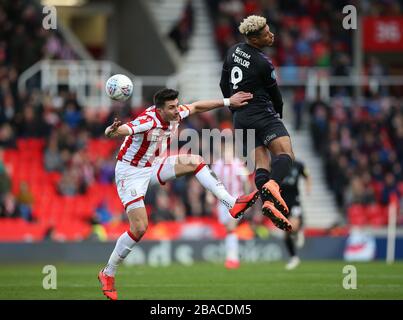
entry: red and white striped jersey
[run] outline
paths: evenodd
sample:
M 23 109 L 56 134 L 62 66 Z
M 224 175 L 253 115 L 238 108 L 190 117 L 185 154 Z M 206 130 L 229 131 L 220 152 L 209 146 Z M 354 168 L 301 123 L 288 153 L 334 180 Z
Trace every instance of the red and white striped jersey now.
M 189 116 L 190 111 L 187 105 L 179 105 L 179 111 L 180 119 L 179 121 L 165 122 L 156 111 L 155 106 L 151 106 L 144 111 L 135 119 L 125 124 L 131 133 L 132 134 L 127 136 L 121 146 L 117 159 L 121 161 L 130 162 L 131 165 L 139 167 L 150 167 L 155 159 L 157 157 L 163 154 L 170 144 L 171 136 L 177 131 L 180 121 L 187 117 Z
M 212 169 L 228 191 L 232 196 L 237 197 L 245 193 L 244 186 L 248 179 L 247 170 L 244 164 L 238 158 L 234 158 L 230 163 L 225 163 L 223 159 L 219 159 L 216 163 L 213 164 Z

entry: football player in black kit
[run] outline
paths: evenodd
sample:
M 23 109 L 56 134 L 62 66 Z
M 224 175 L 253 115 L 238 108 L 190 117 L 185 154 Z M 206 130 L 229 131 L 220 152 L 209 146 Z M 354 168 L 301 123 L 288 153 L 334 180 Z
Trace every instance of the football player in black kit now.
M 294 158 L 291 142 L 289 134 L 281 120 L 283 108 L 282 97 L 277 84 L 275 70 L 271 62 L 262 49 L 273 44 L 274 36 L 266 22 L 266 18 L 253 15 L 244 19 L 239 27 L 239 31 L 245 36 L 246 42 L 237 44 L 231 47 L 227 53 L 223 66 L 220 85 L 224 98 L 228 98 L 236 92 L 241 91 L 253 93 L 253 97 L 245 107 L 231 110 L 233 114 L 234 129 L 244 129 L 244 148 L 246 137 L 246 129 L 255 129 L 255 143 L 254 156 L 256 172 L 255 177 L 255 183 L 260 193 L 263 203 L 262 211 L 264 215 L 268 216 L 278 228 L 288 231 L 292 228 L 286 217 L 289 211 L 287 206 L 280 193 L 279 186 L 284 178 L 290 171 Z M 268 149 L 276 158 L 271 165 L 270 173 L 270 160 Z
M 292 232 L 287 232 L 285 236 L 285 242 L 287 250 L 290 256 L 290 259 L 286 266 L 287 271 L 295 268 L 301 263 L 296 251 L 296 246 L 301 247 L 303 243 L 302 239 L 303 235 L 301 227 L 303 223 L 302 209 L 299 196 L 299 178 L 302 176 L 305 180 L 306 193 L 309 194 L 311 190 L 311 178 L 305 166 L 302 162 L 295 160 L 288 175 L 284 178 L 280 187 L 282 191 L 283 198 L 288 206 L 290 213 L 289 219 L 292 226 Z

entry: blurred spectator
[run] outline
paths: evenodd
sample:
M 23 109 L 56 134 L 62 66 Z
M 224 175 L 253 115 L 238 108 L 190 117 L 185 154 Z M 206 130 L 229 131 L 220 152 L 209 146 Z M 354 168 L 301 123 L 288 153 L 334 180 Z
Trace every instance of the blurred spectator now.
M 346 189 L 346 201 L 347 207 L 354 204 L 369 205 L 375 203 L 375 198 L 373 190 L 368 186 L 366 186 L 362 178 L 358 176 L 356 176 L 350 181 L 350 185 L 348 189 Z
M 16 141 L 14 133 L 12 127 L 7 123 L 4 124 L 0 126 L 0 147 L 11 148 L 15 147 L 16 145 Z
M 207 204 L 205 200 L 206 196 L 206 192 L 194 176 L 190 176 L 187 181 L 188 182 L 187 189 L 185 196 L 185 203 L 187 210 L 187 214 L 191 216 L 199 216 L 197 217 L 203 216 L 209 213 L 206 207 Z
M 16 199 L 13 194 L 9 192 L 4 195 L 3 199 L 0 203 L 0 218 L 19 218 L 20 216 L 20 212 L 18 204 Z
M 183 54 L 187 52 L 189 48 L 189 42 L 191 35 L 193 31 L 194 17 L 192 5 L 192 1 L 188 0 L 180 18 L 177 22 L 172 28 L 168 35 L 174 42 L 181 53 Z
M 21 217 L 25 220 L 30 222 L 33 220 L 32 213 L 32 206 L 34 202 L 34 198 L 33 195 L 29 189 L 29 185 L 25 182 L 21 182 L 20 186 L 19 191 L 16 198 L 19 204 L 19 208 Z
M 382 191 L 381 198 L 381 204 L 385 205 L 389 203 L 390 199 L 390 196 L 393 194 L 400 196 L 397 187 L 397 182 L 394 175 L 392 173 L 388 172 L 385 177 L 385 182 L 384 187 Z
M 70 168 L 64 172 L 60 181 L 59 182 L 58 187 L 58 191 L 61 195 L 66 196 L 73 196 L 79 194 L 83 194 L 84 192 L 84 187 L 80 180 L 77 170 L 74 170 L 74 168 Z
M 104 184 L 108 184 L 114 182 L 115 162 L 116 161 L 113 156 L 106 160 L 98 159 L 96 164 L 97 172 L 97 181 Z
M 155 222 L 164 221 L 175 220 L 175 215 L 173 209 L 172 203 L 167 191 L 159 187 L 156 194 L 156 202 L 151 215 L 153 221 Z
M 11 188 L 11 180 L 7 172 L 3 162 L 1 158 L 3 157 L 1 155 L 0 159 L 0 202 L 2 202 L 5 196 L 10 192 Z M 3 151 L 2 148 L 1 150 L 0 148 L 0 152 L 2 155 Z
M 64 167 L 63 164 L 62 158 L 59 150 L 58 147 L 56 136 L 53 136 L 50 140 L 44 154 L 44 161 L 45 169 L 49 171 L 62 171 Z
M 101 201 L 103 202 L 100 202 L 96 209 L 95 214 L 95 222 L 98 224 L 105 224 L 112 220 L 112 214 L 108 208 L 107 202 L 105 201 Z

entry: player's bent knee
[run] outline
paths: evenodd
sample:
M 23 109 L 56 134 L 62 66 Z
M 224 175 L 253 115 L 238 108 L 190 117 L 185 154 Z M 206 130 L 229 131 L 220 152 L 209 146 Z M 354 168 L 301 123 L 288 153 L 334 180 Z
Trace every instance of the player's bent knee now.
M 202 163 L 204 163 L 204 160 L 202 156 L 198 155 L 191 155 L 191 164 L 193 165 L 195 169 Z
M 142 223 L 130 224 L 130 230 L 135 236 L 138 240 L 140 240 L 146 232 L 148 227 L 148 223 L 146 222 L 142 222 Z
M 203 157 L 202 157 L 198 155 L 192 155 L 192 159 L 191 164 L 192 162 L 192 167 L 191 169 L 194 174 L 198 173 L 205 165 L 205 161 L 204 161 Z
M 292 164 L 295 160 L 295 158 L 293 152 L 282 152 L 275 155 L 278 157 L 283 157 L 289 159 Z
M 203 162 L 204 164 L 204 160 L 201 156 L 192 154 L 190 155 L 183 155 L 179 156 L 177 165 L 178 165 L 181 170 L 181 171 L 185 170 L 190 173 L 197 169 Z

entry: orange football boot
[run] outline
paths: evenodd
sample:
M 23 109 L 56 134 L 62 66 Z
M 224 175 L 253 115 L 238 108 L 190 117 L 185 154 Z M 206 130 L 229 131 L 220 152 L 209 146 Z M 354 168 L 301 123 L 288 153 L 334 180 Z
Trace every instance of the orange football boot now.
M 285 231 L 291 231 L 292 229 L 291 223 L 289 221 L 274 205 L 273 203 L 269 201 L 265 201 L 262 208 L 263 214 L 269 218 L 273 222 L 275 226 Z
M 112 300 L 116 300 L 118 299 L 117 292 L 114 285 L 115 278 L 107 275 L 103 273 L 103 270 L 101 270 L 98 275 L 98 279 L 101 284 L 103 293 L 108 299 Z
M 255 203 L 259 196 L 259 194 L 258 190 L 256 190 L 251 193 L 247 195 L 243 195 L 238 197 L 234 205 L 229 211 L 229 212 L 233 218 L 237 218 L 243 215 L 243 213 Z
M 288 207 L 286 203 L 282 197 L 281 198 L 280 190 L 279 186 L 276 181 L 272 180 L 270 180 L 264 184 L 262 190 L 263 194 L 271 198 L 271 202 L 273 202 L 277 209 L 284 215 L 288 215 L 289 211 Z

